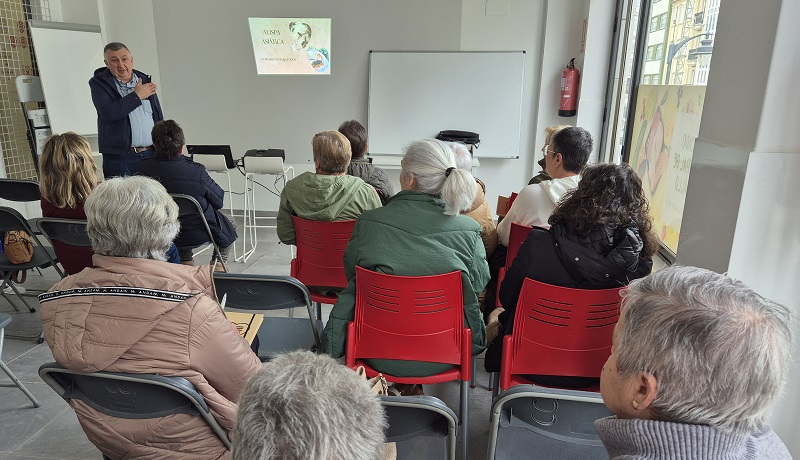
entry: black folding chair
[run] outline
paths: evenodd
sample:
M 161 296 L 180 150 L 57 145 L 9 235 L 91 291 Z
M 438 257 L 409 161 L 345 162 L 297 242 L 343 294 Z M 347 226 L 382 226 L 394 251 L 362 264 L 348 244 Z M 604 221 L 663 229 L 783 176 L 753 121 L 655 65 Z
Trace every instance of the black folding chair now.
M 38 220 L 36 224 L 42 234 L 52 245 L 54 241 L 57 241 L 73 247 L 91 247 L 91 242 L 88 236 L 86 225 L 86 220 L 43 217 Z M 66 272 L 69 264 L 65 265 L 65 258 L 60 261 Z M 70 275 L 75 273 L 66 273 Z
M 97 372 L 88 373 L 69 370 L 56 363 L 46 363 L 39 368 L 39 376 L 65 400 L 78 399 L 99 412 L 114 417 L 125 419 L 137 419 L 158 418 L 174 414 L 187 414 L 203 417 L 229 450 L 231 444 L 226 432 L 214 417 L 203 397 L 188 380 L 181 377 L 144 374 Z
M 600 393 L 540 387 L 533 385 L 517 385 L 495 397 L 492 405 L 488 452 L 487 459 L 516 459 L 524 452 L 525 458 L 536 459 L 568 458 L 593 459 L 608 459 L 608 455 L 594 428 L 594 421 L 613 414 L 604 406 Z
M 219 248 L 213 237 L 213 235 L 200 205 L 192 196 L 180 194 L 170 194 L 179 207 L 179 218 L 182 226 L 186 220 L 198 217 L 203 224 L 208 236 L 208 242 L 213 248 L 215 256 L 214 265 L 215 267 L 217 262 L 221 263 L 225 272 L 228 272 L 227 263 L 222 259 Z
M 38 182 L 31 180 L 26 180 L 2 178 L 0 181 L 0 199 L 10 201 L 23 203 L 30 202 L 39 202 L 41 199 L 41 194 Z M 36 222 L 38 218 L 27 219 L 28 224 L 31 229 L 36 229 Z
M 225 300 L 225 309 L 253 313 L 263 313 L 267 311 L 290 309 L 296 307 L 305 306 L 310 318 L 278 317 L 265 317 L 258 332 L 259 347 L 258 356 L 264 361 L 268 360 L 280 353 L 296 350 L 321 349 L 320 336 L 323 328 L 322 321 L 315 317 L 308 289 L 296 279 L 288 276 L 234 274 L 217 272 L 213 274 L 216 292 L 218 297 Z
M 456 460 L 456 441 L 458 421 L 457 415 L 439 399 L 431 396 L 415 396 L 411 397 L 395 396 L 381 396 L 381 402 L 384 407 L 389 423 L 386 441 L 396 443 L 398 460 L 406 459 L 435 460 L 439 459 L 448 460 Z
M 18 290 L 15 284 L 10 282 L 12 274 L 16 271 L 46 268 L 52 266 L 56 269 L 60 276 L 64 276 L 63 271 L 58 267 L 56 258 L 51 248 L 47 248 L 41 244 L 38 238 L 34 233 L 23 216 L 18 213 L 15 209 L 6 207 L 0 207 L 0 232 L 4 232 L 16 230 L 22 230 L 29 234 L 34 243 L 33 256 L 29 262 L 21 264 L 13 264 L 9 261 L 4 253 L 0 253 L 0 269 L 3 273 L 2 285 L 0 285 L 0 294 L 13 306 L 16 311 L 20 311 L 3 290 L 6 286 L 10 286 L 17 296 L 28 308 L 31 313 L 37 310 L 28 303 Z

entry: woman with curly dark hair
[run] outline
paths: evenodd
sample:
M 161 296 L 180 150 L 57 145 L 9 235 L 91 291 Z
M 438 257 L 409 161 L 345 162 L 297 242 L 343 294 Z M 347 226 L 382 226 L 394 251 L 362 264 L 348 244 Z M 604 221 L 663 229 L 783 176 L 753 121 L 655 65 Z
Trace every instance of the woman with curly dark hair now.
M 511 334 L 515 309 L 525 277 L 548 284 L 580 289 L 604 289 L 626 285 L 632 280 L 646 276 L 652 270 L 652 256 L 658 248 L 658 238 L 652 234 L 649 208 L 640 179 L 629 165 L 598 164 L 585 168 L 577 188 L 565 194 L 549 219 L 550 229 L 534 227 L 520 249 L 504 279 L 499 293 L 501 302 L 506 308 L 498 317 L 503 332 L 492 342 L 486 355 L 485 366 L 488 372 L 498 372 L 500 367 L 503 335 Z M 551 386 L 562 386 L 578 388 L 597 385 L 598 380 L 573 377 L 535 376 L 534 383 Z

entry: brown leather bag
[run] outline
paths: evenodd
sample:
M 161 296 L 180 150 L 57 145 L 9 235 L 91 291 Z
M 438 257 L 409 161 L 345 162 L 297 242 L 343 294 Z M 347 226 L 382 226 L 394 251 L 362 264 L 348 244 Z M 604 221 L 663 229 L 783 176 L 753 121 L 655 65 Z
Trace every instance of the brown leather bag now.
M 3 244 L 3 249 L 9 262 L 13 264 L 23 264 L 31 261 L 33 254 L 34 244 L 32 238 L 24 231 L 20 230 L 18 231 L 7 231 L 4 237 Z

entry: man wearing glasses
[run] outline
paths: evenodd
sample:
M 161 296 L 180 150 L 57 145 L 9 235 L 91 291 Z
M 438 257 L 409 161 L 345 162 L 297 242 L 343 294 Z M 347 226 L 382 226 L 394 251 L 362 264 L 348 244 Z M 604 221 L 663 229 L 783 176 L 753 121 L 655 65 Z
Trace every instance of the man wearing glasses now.
M 570 127 L 561 130 L 553 135 L 551 144 L 542 148 L 546 173 L 553 179 L 522 188 L 505 217 L 497 227 L 498 237 L 503 246 L 507 246 L 512 223 L 527 226 L 549 227 L 548 220 L 557 203 L 566 192 L 577 187 L 580 177 L 579 173 L 585 167 L 593 146 L 592 137 L 585 129 L 577 127 Z

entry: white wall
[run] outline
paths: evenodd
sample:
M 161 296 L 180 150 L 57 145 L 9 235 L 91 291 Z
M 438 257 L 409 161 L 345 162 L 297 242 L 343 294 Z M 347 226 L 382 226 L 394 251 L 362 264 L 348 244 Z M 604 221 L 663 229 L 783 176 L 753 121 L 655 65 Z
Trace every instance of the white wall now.
M 543 28 L 545 23 L 545 0 L 532 1 L 514 0 L 492 2 L 496 10 L 489 9 L 490 14 L 486 14 L 487 2 L 480 0 L 463 0 L 461 10 L 461 36 L 460 49 L 466 51 L 517 50 L 526 50 L 520 149 L 520 159 L 502 159 L 480 158 L 481 165 L 476 174 L 486 185 L 487 197 L 490 207 L 494 209 L 498 194 L 506 196 L 518 190 L 530 180 L 535 162 L 541 154 L 537 147 L 537 134 L 544 129 L 539 127 L 537 121 L 538 98 L 542 69 Z
M 153 81 L 159 86 L 161 82 L 161 74 L 160 69 L 152 0 L 137 0 L 133 2 L 121 2 L 117 0 L 96 0 L 101 22 L 101 33 L 105 43 L 116 41 L 124 43 L 129 49 L 134 59 L 134 67 L 142 72 L 152 75 Z M 158 91 L 162 106 L 168 105 L 169 101 L 164 92 Z

